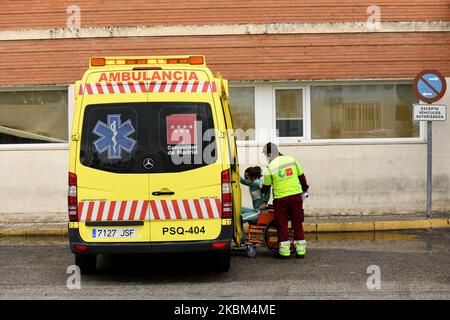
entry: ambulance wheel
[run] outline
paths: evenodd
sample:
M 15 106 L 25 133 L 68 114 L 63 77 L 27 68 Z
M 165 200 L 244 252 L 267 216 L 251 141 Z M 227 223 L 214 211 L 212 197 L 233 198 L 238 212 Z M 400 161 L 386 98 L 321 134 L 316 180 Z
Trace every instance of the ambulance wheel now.
M 247 246 L 247 256 L 251 258 L 254 258 L 257 254 L 257 250 L 255 245 L 251 244 L 250 244 L 248 245 Z
M 90 255 L 84 255 L 76 254 L 75 257 L 75 264 L 80 268 L 81 274 L 93 274 L 96 272 L 96 268 L 97 256 L 92 254 Z
M 230 270 L 231 262 L 231 256 L 229 251 L 225 251 L 227 252 L 215 253 L 211 254 L 210 259 L 211 257 L 211 264 L 213 271 L 218 272 L 227 272 Z

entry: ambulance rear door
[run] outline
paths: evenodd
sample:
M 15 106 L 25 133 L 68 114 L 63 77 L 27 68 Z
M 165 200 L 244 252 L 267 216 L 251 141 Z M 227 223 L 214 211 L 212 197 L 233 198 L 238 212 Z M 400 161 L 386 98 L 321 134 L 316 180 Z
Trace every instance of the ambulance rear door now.
M 228 103 L 228 95 L 227 80 L 221 80 L 223 93 L 221 96 L 221 105 L 223 109 L 223 113 L 227 129 L 228 148 L 229 152 L 230 160 L 231 177 L 232 189 L 234 235 L 233 238 L 236 244 L 239 246 L 242 238 L 241 218 L 240 214 L 241 208 L 241 200 L 240 177 L 238 155 L 236 143 L 236 138 L 231 114 Z
M 150 233 L 152 242 L 183 241 L 212 240 L 218 238 L 221 232 L 221 181 L 223 168 L 220 159 L 220 141 L 217 137 L 218 125 L 213 96 L 214 87 L 206 71 L 200 70 L 183 70 L 181 74 L 189 74 L 197 80 L 165 83 L 165 89 L 149 90 L 149 105 L 147 118 L 148 135 L 151 140 L 149 145 L 148 164 L 151 217 Z
M 147 105 L 147 92 L 138 85 L 120 81 L 110 82 L 100 80 L 110 73 L 120 78 L 123 73 L 128 71 L 116 69 L 112 72 L 96 72 L 86 75 L 80 88 L 80 98 L 82 102 L 78 132 L 80 133 L 77 155 L 76 170 L 78 181 L 78 188 L 80 231 L 81 238 L 86 242 L 146 242 L 150 241 L 149 212 L 149 195 L 148 175 L 142 164 L 147 154 L 148 139 L 146 130 L 140 118 L 143 114 L 142 109 Z

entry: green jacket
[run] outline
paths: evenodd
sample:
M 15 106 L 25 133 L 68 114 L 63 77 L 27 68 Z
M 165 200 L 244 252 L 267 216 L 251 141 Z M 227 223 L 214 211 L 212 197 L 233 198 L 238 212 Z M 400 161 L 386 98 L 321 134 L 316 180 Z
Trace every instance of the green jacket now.
M 256 179 L 252 181 L 244 179 L 245 178 L 240 177 L 240 182 L 245 185 L 249 187 L 249 190 L 252 197 L 253 203 L 253 207 L 255 210 L 259 210 L 260 206 L 264 203 L 268 203 L 270 196 L 270 191 L 262 194 L 260 190 L 261 186 L 263 185 L 263 181 L 260 179 Z
M 302 185 L 300 184 L 299 177 L 303 175 L 303 171 L 297 160 L 289 156 L 280 155 L 271 161 L 264 169 L 263 177 L 264 181 L 264 185 L 272 185 L 274 199 L 282 198 L 293 195 L 299 194 L 307 190 L 302 190 Z

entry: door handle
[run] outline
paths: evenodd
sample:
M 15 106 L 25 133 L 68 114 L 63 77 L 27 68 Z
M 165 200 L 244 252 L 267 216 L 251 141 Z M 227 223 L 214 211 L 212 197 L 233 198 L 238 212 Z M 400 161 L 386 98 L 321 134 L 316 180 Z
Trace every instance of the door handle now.
M 168 191 L 156 191 L 151 193 L 153 194 L 151 195 L 157 196 L 170 195 L 174 195 L 175 193 L 176 192 Z

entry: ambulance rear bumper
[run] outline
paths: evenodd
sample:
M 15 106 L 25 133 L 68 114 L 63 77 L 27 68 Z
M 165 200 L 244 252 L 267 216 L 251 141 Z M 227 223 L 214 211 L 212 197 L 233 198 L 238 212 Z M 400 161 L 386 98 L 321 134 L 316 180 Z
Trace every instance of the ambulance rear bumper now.
M 115 243 L 92 243 L 84 242 L 80 237 L 78 229 L 74 228 L 69 228 L 69 238 L 71 251 L 75 254 L 90 254 L 113 253 L 121 254 L 130 253 L 176 253 L 217 252 L 222 252 L 230 250 L 233 227 L 231 226 L 222 226 L 222 231 L 218 238 L 213 240 L 189 241 L 163 242 Z M 80 246 L 87 247 L 83 250 L 76 250 Z M 214 247 L 214 244 L 221 244 L 226 243 L 222 246 Z

